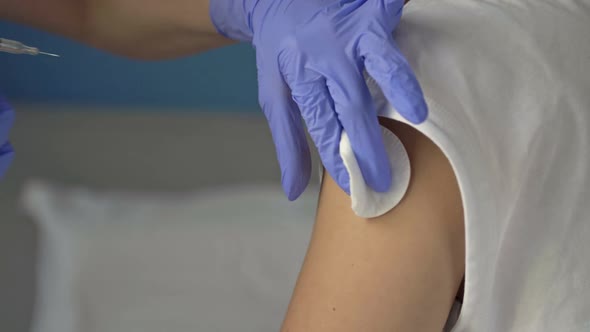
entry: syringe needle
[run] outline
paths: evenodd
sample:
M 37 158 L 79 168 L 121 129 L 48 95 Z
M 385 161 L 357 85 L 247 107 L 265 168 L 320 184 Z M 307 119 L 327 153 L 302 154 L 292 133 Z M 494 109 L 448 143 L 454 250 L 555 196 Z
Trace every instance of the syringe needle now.
M 40 54 L 56 57 L 60 57 L 60 55 L 50 53 L 39 51 L 39 55 Z

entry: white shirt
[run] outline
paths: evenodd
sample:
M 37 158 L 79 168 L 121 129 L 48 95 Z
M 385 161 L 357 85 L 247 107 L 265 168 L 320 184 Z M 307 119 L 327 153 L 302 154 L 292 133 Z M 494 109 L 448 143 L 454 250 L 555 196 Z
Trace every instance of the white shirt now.
M 415 71 L 426 96 L 430 112 L 427 122 L 415 127 L 434 141 L 449 158 L 458 179 L 465 211 L 466 237 L 466 275 L 464 300 L 459 319 L 452 332 L 565 332 L 590 331 L 590 114 L 590 0 L 413 0 L 407 7 L 395 37 Z M 388 104 L 373 81 L 368 80 L 381 115 L 404 121 Z

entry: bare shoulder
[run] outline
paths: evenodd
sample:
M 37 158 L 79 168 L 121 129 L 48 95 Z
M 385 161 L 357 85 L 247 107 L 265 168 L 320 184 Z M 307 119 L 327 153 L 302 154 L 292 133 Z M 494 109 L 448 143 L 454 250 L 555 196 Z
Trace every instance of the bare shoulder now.
M 410 126 L 391 120 L 384 120 L 384 124 L 398 136 L 408 151 L 412 168 L 412 176 L 407 194 L 400 204 L 383 216 L 369 220 L 357 217 L 350 208 L 350 199 L 326 173 L 321 191 L 316 222 L 306 257 L 281 331 L 417 331 L 442 331 L 448 314 L 462 279 L 464 268 L 464 237 L 463 214 L 460 193 L 452 168 L 443 153 L 432 141 Z

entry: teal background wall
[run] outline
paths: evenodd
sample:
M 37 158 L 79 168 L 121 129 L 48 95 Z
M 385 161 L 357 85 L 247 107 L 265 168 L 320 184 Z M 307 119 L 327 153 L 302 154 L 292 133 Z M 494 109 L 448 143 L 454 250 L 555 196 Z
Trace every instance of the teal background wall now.
M 49 52 L 61 54 L 61 58 L 38 56 L 13 55 L 0 53 L 0 91 L 15 102 L 25 102 L 164 109 L 169 110 L 201 110 L 206 111 L 225 110 L 249 112 L 258 112 L 256 72 L 254 52 L 250 45 L 244 44 L 227 47 L 191 57 L 168 61 L 148 62 L 131 60 L 113 55 L 54 35 L 30 28 L 0 21 L 0 37 L 17 40 Z

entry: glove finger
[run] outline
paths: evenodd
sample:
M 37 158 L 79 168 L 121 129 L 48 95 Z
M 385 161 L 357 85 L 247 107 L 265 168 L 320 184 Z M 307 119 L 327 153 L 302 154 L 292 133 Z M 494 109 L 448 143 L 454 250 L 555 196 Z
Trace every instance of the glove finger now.
M 359 43 L 359 52 L 365 60 L 365 68 L 371 77 L 373 77 L 392 106 L 406 119 L 414 124 L 418 124 L 426 120 L 428 113 L 427 107 L 422 90 L 407 60 L 399 50 L 395 42 L 391 36 L 387 42 L 383 42 L 383 38 L 377 37 L 366 37 L 363 42 Z
M 15 115 L 12 108 L 0 94 L 0 145 L 4 144 L 8 139 L 9 131 L 13 124 Z
M 291 89 L 293 97 L 299 108 L 304 119 L 311 137 L 315 144 L 323 164 L 328 172 L 336 182 L 346 193 L 350 195 L 350 179 L 341 157 L 339 148 L 342 129 L 335 112 L 333 103 L 330 97 L 325 80 L 321 75 L 308 71 L 306 78 L 292 79 L 290 75 L 286 75 L 288 85 Z
M 351 145 L 365 181 L 374 190 L 378 192 L 384 192 L 388 190 L 391 184 L 391 169 L 383 141 L 375 107 L 369 91 L 362 74 L 357 65 L 343 59 L 334 59 L 334 66 L 337 70 L 326 76 L 327 86 L 335 106 L 335 111 L 342 126 L 350 138 Z
M 282 78 L 278 69 L 265 70 L 259 67 L 258 75 L 259 85 L 259 102 L 267 119 L 276 148 L 277 157 L 281 170 L 281 181 L 284 192 L 290 201 L 295 200 L 303 193 L 309 181 L 311 173 L 311 158 L 300 114 L 296 104 L 292 100 L 289 90 Z
M 0 147 L 0 179 L 5 174 L 14 157 L 14 151 L 12 147 L 8 141 L 1 146 Z

